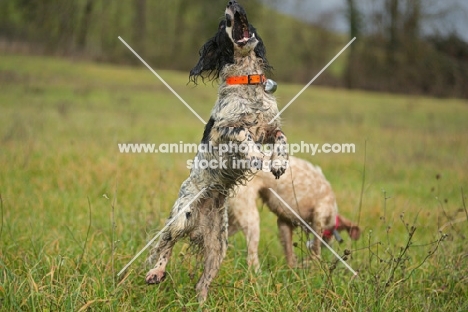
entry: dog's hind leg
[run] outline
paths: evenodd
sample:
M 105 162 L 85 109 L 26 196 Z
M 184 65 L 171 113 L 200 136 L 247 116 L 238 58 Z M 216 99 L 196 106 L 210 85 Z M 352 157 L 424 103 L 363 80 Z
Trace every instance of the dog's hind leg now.
M 156 284 L 161 282 L 165 279 L 166 273 L 165 269 L 171 255 L 173 246 L 178 238 L 171 235 L 170 231 L 165 231 L 167 232 L 163 233 L 159 241 L 156 245 L 151 251 L 151 255 L 147 260 L 150 264 L 154 263 L 157 258 L 157 261 L 153 269 L 148 272 L 145 279 L 148 284 Z
M 212 281 L 216 276 L 219 270 L 221 263 L 225 256 L 227 248 L 228 228 L 228 216 L 227 205 L 224 204 L 225 200 L 225 196 L 215 192 L 211 198 L 206 198 L 200 207 L 199 222 L 198 228 L 203 239 L 204 257 L 204 270 L 196 286 L 199 301 L 204 302 L 207 296 L 209 287 Z
M 179 197 L 173 207 L 170 215 L 166 222 L 167 226 L 161 236 L 158 242 L 151 250 L 147 262 L 155 266 L 147 274 L 145 279 L 148 284 L 156 284 L 161 282 L 164 280 L 166 273 L 165 269 L 171 255 L 173 247 L 178 240 L 190 232 L 193 226 L 196 211 L 192 208 L 197 204 L 192 202 L 197 193 L 192 189 L 188 178 L 182 185 L 179 193 Z

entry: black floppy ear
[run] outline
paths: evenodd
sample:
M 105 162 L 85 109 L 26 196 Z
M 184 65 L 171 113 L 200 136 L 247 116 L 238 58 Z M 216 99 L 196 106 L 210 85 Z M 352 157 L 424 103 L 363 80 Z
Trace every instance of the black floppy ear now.
M 249 29 L 250 33 L 254 33 L 255 37 L 258 41 L 258 42 L 254 50 L 256 54 L 256 56 L 262 59 L 263 61 L 264 67 L 264 71 L 268 73 L 270 73 L 273 68 L 274 67 L 270 66 L 268 61 L 266 57 L 266 48 L 260 36 L 256 30 L 255 27 L 250 24 L 249 25 Z
M 226 26 L 224 20 L 219 23 L 218 32 L 203 45 L 199 52 L 200 58 L 196 66 L 190 71 L 189 80 L 196 84 L 198 77 L 201 77 L 203 81 L 207 78 L 210 80 L 218 79 L 219 73 L 223 66 L 228 63 L 233 63 L 233 45 L 226 32 L 225 28 Z
M 212 75 L 216 68 L 216 60 L 218 57 L 219 49 L 215 39 L 216 39 L 216 35 L 215 37 L 209 39 L 202 47 L 199 52 L 200 58 L 198 62 L 194 68 L 190 72 L 189 76 L 189 80 L 196 84 L 198 77 L 201 77 L 203 81 L 207 76 L 208 78 Z

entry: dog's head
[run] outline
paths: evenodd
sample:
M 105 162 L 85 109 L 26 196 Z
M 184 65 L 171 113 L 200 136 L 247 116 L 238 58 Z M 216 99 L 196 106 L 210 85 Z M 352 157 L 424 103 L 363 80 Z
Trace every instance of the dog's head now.
M 217 33 L 204 44 L 199 52 L 200 58 L 196 66 L 190 72 L 189 80 L 196 83 L 198 78 L 213 80 L 218 78 L 223 67 L 229 64 L 233 64 L 235 55 L 240 57 L 248 55 L 253 50 L 256 56 L 262 60 L 265 72 L 271 69 L 266 58 L 266 51 L 263 42 L 255 28 L 248 22 L 247 15 L 243 7 L 239 5 L 236 1 L 229 1 L 225 11 L 225 18 L 219 24 Z
M 259 42 L 255 35 L 255 29 L 249 24 L 246 13 L 243 7 L 239 5 L 236 1 L 229 1 L 225 11 L 225 25 L 224 29 L 227 34 L 232 42 L 235 50 L 237 50 L 241 53 L 247 53 L 254 49 Z
M 323 238 L 326 242 L 329 242 L 333 236 L 335 231 L 339 232 L 346 231 L 349 235 L 352 240 L 357 240 L 360 238 L 361 232 L 360 227 L 356 224 L 340 215 L 336 215 L 336 224 L 332 227 L 324 230 L 322 239 Z
M 339 232 L 344 231 L 348 232 L 349 235 L 352 240 L 358 240 L 360 236 L 361 232 L 361 231 L 358 225 L 340 215 L 338 215 L 338 225 L 337 229 Z

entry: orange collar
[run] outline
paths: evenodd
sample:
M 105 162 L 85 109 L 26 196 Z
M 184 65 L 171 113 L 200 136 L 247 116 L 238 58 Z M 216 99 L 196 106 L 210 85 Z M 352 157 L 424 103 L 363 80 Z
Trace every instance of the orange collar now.
M 266 79 L 265 75 L 261 74 L 257 74 L 253 75 L 235 76 L 228 77 L 225 82 L 229 85 L 242 84 L 252 85 L 257 84 L 263 84 L 266 80 Z

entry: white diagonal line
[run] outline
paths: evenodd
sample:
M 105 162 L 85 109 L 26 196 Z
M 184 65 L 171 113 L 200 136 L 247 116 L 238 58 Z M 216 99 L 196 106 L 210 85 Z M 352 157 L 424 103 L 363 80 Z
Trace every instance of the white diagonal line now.
M 269 123 L 270 124 L 282 114 L 284 110 L 286 110 L 288 107 L 290 105 L 302 94 L 304 90 L 308 88 L 328 67 L 330 65 L 348 48 L 356 38 L 355 36 L 334 58 L 310 81 L 302 90 L 300 90 L 298 94 L 291 100 L 290 101 Z
M 193 199 L 176 214 L 174 218 L 170 221 L 159 231 L 157 235 L 151 239 L 143 249 L 138 252 L 128 264 L 124 266 L 124 268 L 116 275 L 119 276 L 140 256 L 142 252 L 148 248 L 160 235 L 161 233 L 165 231 L 165 229 L 175 221 L 185 210 L 190 204 L 198 198 L 198 196 L 207 188 L 203 188 L 200 192 L 195 195 Z
M 196 112 L 182 97 L 178 95 L 176 91 L 171 88 L 169 84 L 167 84 L 165 80 L 152 69 L 130 46 L 119 36 L 120 37 L 118 37 L 129 50 L 147 67 L 164 85 L 182 102 L 193 114 L 197 116 L 199 120 L 206 124 L 205 120 L 201 117 Z
M 336 256 L 356 277 L 358 273 L 351 268 L 331 247 L 323 240 L 321 236 L 316 233 L 296 212 L 271 188 L 268 189 L 287 207 L 307 228 L 309 230 Z

